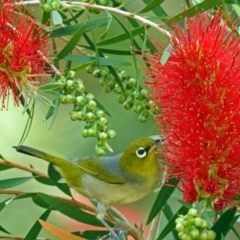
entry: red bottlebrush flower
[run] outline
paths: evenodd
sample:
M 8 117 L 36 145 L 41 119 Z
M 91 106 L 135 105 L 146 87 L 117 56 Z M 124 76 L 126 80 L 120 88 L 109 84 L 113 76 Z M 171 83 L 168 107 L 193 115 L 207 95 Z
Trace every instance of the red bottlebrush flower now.
M 214 17 L 206 13 L 200 14 L 192 18 L 187 18 L 184 31 L 176 24 L 173 28 L 171 47 L 171 54 L 165 66 L 160 63 L 161 54 L 146 55 L 147 62 L 152 66 L 146 70 L 152 79 L 149 84 L 152 90 L 152 99 L 158 106 L 160 110 L 155 122 L 161 125 L 160 131 L 166 138 L 166 144 L 163 150 L 169 175 L 181 180 L 184 200 L 188 202 L 194 202 L 204 198 L 213 205 L 219 198 L 226 203 L 231 203 L 235 195 L 240 193 L 240 38 L 230 29 L 222 18 L 222 14 L 220 10 Z
M 20 100 L 19 98 L 21 94 L 28 95 L 34 94 L 34 88 L 42 83 L 42 81 L 46 79 L 46 73 L 45 69 L 47 64 L 46 61 L 46 56 L 48 52 L 48 36 L 44 34 L 43 28 L 36 25 L 36 21 L 25 15 L 23 15 L 15 11 L 16 7 L 11 0 L 4 0 L 0 5 L 0 36 L 1 34 L 0 43 L 0 98 L 2 102 L 2 107 L 5 107 L 5 102 L 9 97 L 10 90 L 12 92 L 15 105 L 19 105 Z

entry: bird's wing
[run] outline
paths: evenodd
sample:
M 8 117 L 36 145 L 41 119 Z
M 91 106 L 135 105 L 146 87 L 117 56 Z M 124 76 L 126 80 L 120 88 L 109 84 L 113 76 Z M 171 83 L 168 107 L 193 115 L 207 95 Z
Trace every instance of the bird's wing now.
M 102 158 L 92 157 L 87 157 L 79 159 L 71 159 L 71 161 L 76 162 L 79 167 L 86 173 L 98 179 L 111 184 L 125 184 L 127 183 L 127 179 L 123 177 L 119 169 L 116 157 L 106 157 Z

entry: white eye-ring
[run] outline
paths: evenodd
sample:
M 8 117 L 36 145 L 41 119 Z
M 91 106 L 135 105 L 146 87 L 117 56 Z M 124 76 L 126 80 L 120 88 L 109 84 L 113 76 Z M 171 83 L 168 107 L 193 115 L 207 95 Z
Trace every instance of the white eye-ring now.
M 145 150 L 143 147 L 141 147 L 137 149 L 136 152 L 137 157 L 142 158 L 144 158 L 147 154 L 146 148 Z

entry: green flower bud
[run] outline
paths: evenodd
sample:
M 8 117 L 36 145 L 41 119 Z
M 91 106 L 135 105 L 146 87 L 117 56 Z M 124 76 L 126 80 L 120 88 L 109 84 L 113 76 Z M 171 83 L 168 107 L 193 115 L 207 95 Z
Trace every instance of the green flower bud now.
M 91 93 L 89 93 L 86 95 L 86 99 L 90 100 L 88 101 L 94 100 L 94 95 Z
M 76 119 L 80 121 L 85 120 L 85 115 L 82 111 L 78 111 L 76 117 Z
M 104 87 L 104 91 L 107 93 L 109 93 L 114 89 L 115 85 L 116 84 L 112 81 L 110 81 L 107 86 Z
M 59 98 L 59 102 L 63 104 L 64 104 L 68 103 L 66 101 L 66 96 L 64 95 L 60 95 Z
M 183 224 L 181 223 L 177 223 L 175 228 L 177 232 L 181 232 L 184 231 L 185 228 Z
M 109 4 L 109 0 L 98 0 L 97 2 L 99 5 L 106 6 Z
M 199 236 L 199 240 L 208 240 L 208 232 L 204 230 L 204 231 L 201 232 Z
M 97 78 L 101 77 L 101 73 L 100 69 L 96 69 L 93 73 L 93 75 L 96 79 Z
M 140 103 L 136 103 L 133 108 L 133 110 L 137 113 L 138 113 L 142 112 L 144 108 L 142 104 Z
M 94 72 L 94 68 L 91 64 L 89 67 L 88 65 L 85 69 L 87 73 L 92 74 Z
M 126 98 L 124 94 L 122 94 L 118 96 L 118 101 L 121 105 L 122 104 L 126 101 Z
M 116 132 L 114 130 L 110 130 L 106 133 L 108 134 L 108 138 L 110 138 L 111 139 L 116 137 Z
M 102 77 L 106 77 L 109 73 L 109 72 L 108 68 L 103 68 L 105 69 L 101 69 L 100 72 L 100 73 Z
M 74 101 L 74 96 L 70 94 L 69 94 L 67 95 L 66 96 L 66 103 L 73 103 Z
M 89 128 L 88 131 L 88 136 L 91 137 L 95 137 L 97 134 L 96 129 L 92 128 Z
M 198 212 L 197 209 L 192 208 L 188 210 L 188 215 L 192 216 L 196 216 Z
M 72 70 L 70 70 L 67 75 L 68 78 L 73 79 L 75 78 L 76 74 L 76 72 Z
M 190 226 L 189 225 L 189 221 L 185 219 L 183 222 L 181 222 L 184 227 Z
M 187 233 L 186 234 L 185 232 L 182 236 L 182 240 L 191 240 L 190 234 L 189 236 Z
M 148 117 L 148 112 L 147 111 L 143 111 L 139 117 L 139 121 L 143 123 L 147 121 Z
M 89 8 L 89 12 L 91 13 L 98 14 L 100 13 L 100 10 L 98 9 Z
M 69 90 L 73 90 L 75 88 L 75 84 L 74 80 L 68 79 L 66 82 L 66 88 Z
M 104 116 L 105 115 L 104 111 L 100 110 L 97 110 L 96 113 L 97 117 L 100 118 Z
M 127 83 L 128 86 L 132 88 L 135 88 L 137 85 L 137 80 L 133 78 L 130 78 Z
M 84 138 L 87 138 L 88 136 L 88 129 L 84 128 L 81 133 Z
M 105 87 L 106 86 L 108 85 L 109 81 L 109 79 L 104 77 L 102 78 L 101 78 L 99 82 L 101 86 Z
M 146 98 L 148 98 L 149 94 L 149 91 L 146 89 L 142 89 L 141 92 L 142 96 Z
M 97 104 L 96 103 L 94 100 L 90 100 L 87 105 L 87 107 L 91 110 L 97 109 L 96 108 Z
M 209 230 L 207 233 L 207 240 L 215 240 L 216 236 L 216 234 L 213 230 Z
M 113 1 L 116 6 L 120 6 L 122 4 L 122 0 L 113 0 Z
M 97 155 L 101 156 L 105 155 L 105 150 L 102 148 L 98 146 L 96 146 L 95 148 L 95 152 L 96 150 Z
M 60 7 L 60 6 L 59 2 L 55 1 L 54 0 L 51 4 L 51 8 L 54 10 L 58 10 Z
M 52 10 L 51 6 L 48 4 L 44 4 L 43 6 L 43 10 L 46 12 L 51 12 Z
M 118 84 L 115 84 L 113 91 L 118 94 L 122 93 L 122 89 L 121 88 Z
M 85 117 L 87 122 L 94 122 L 95 120 L 95 114 L 91 112 L 86 113 L 86 116 Z
M 121 71 L 120 76 L 119 76 L 121 81 L 125 81 L 128 77 L 128 73 L 125 71 Z
M 75 99 L 75 104 L 78 106 L 83 106 L 85 103 L 85 98 L 82 96 L 77 96 Z
M 108 138 L 108 134 L 104 132 L 99 132 L 98 134 L 98 138 L 101 140 L 107 140 Z
M 132 99 L 128 99 L 130 100 L 125 101 L 123 105 L 126 110 L 127 110 L 131 109 L 134 103 L 134 100 Z
M 108 120 L 104 117 L 100 117 L 102 118 L 99 118 L 98 123 L 99 126 L 104 127 L 108 124 Z
M 195 226 L 200 227 L 203 225 L 203 219 L 199 217 L 196 217 L 194 222 Z
M 206 229 L 204 228 L 208 228 L 208 222 L 204 219 L 202 219 L 202 224 L 201 228 Z
M 71 111 L 70 114 L 71 121 L 72 120 L 74 121 L 77 120 L 77 113 L 79 113 L 75 111 Z
M 183 236 L 185 233 L 183 232 L 178 232 L 178 236 L 180 240 L 182 240 Z
M 82 83 L 78 83 L 76 88 L 77 92 L 82 93 L 85 91 L 85 85 Z
M 176 225 L 178 223 L 180 223 L 184 221 L 184 218 L 180 217 L 176 218 L 175 221 Z
M 189 234 L 191 237 L 191 239 L 197 239 L 198 238 L 200 234 L 198 229 L 196 228 L 194 229 L 192 229 L 189 233 Z

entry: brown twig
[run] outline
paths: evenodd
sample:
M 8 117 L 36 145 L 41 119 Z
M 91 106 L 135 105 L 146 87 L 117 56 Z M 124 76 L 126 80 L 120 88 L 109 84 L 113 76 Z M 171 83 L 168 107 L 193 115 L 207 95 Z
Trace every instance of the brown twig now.
M 0 239 L 10 239 L 19 240 L 23 240 L 26 238 L 24 237 L 9 235 L 0 235 Z M 50 240 L 52 239 L 46 238 L 36 238 L 36 240 Z
M 26 171 L 39 176 L 40 177 L 44 178 L 49 179 L 48 175 L 32 168 L 33 167 L 28 167 L 12 162 L 5 159 L 1 159 L 3 160 L 0 160 L 0 165 L 3 165 L 15 168 L 20 169 L 24 171 Z
M 161 214 L 161 212 L 159 212 L 154 219 L 151 225 L 149 233 L 147 240 L 154 240 L 155 238 L 156 233 L 158 225 L 160 220 Z

